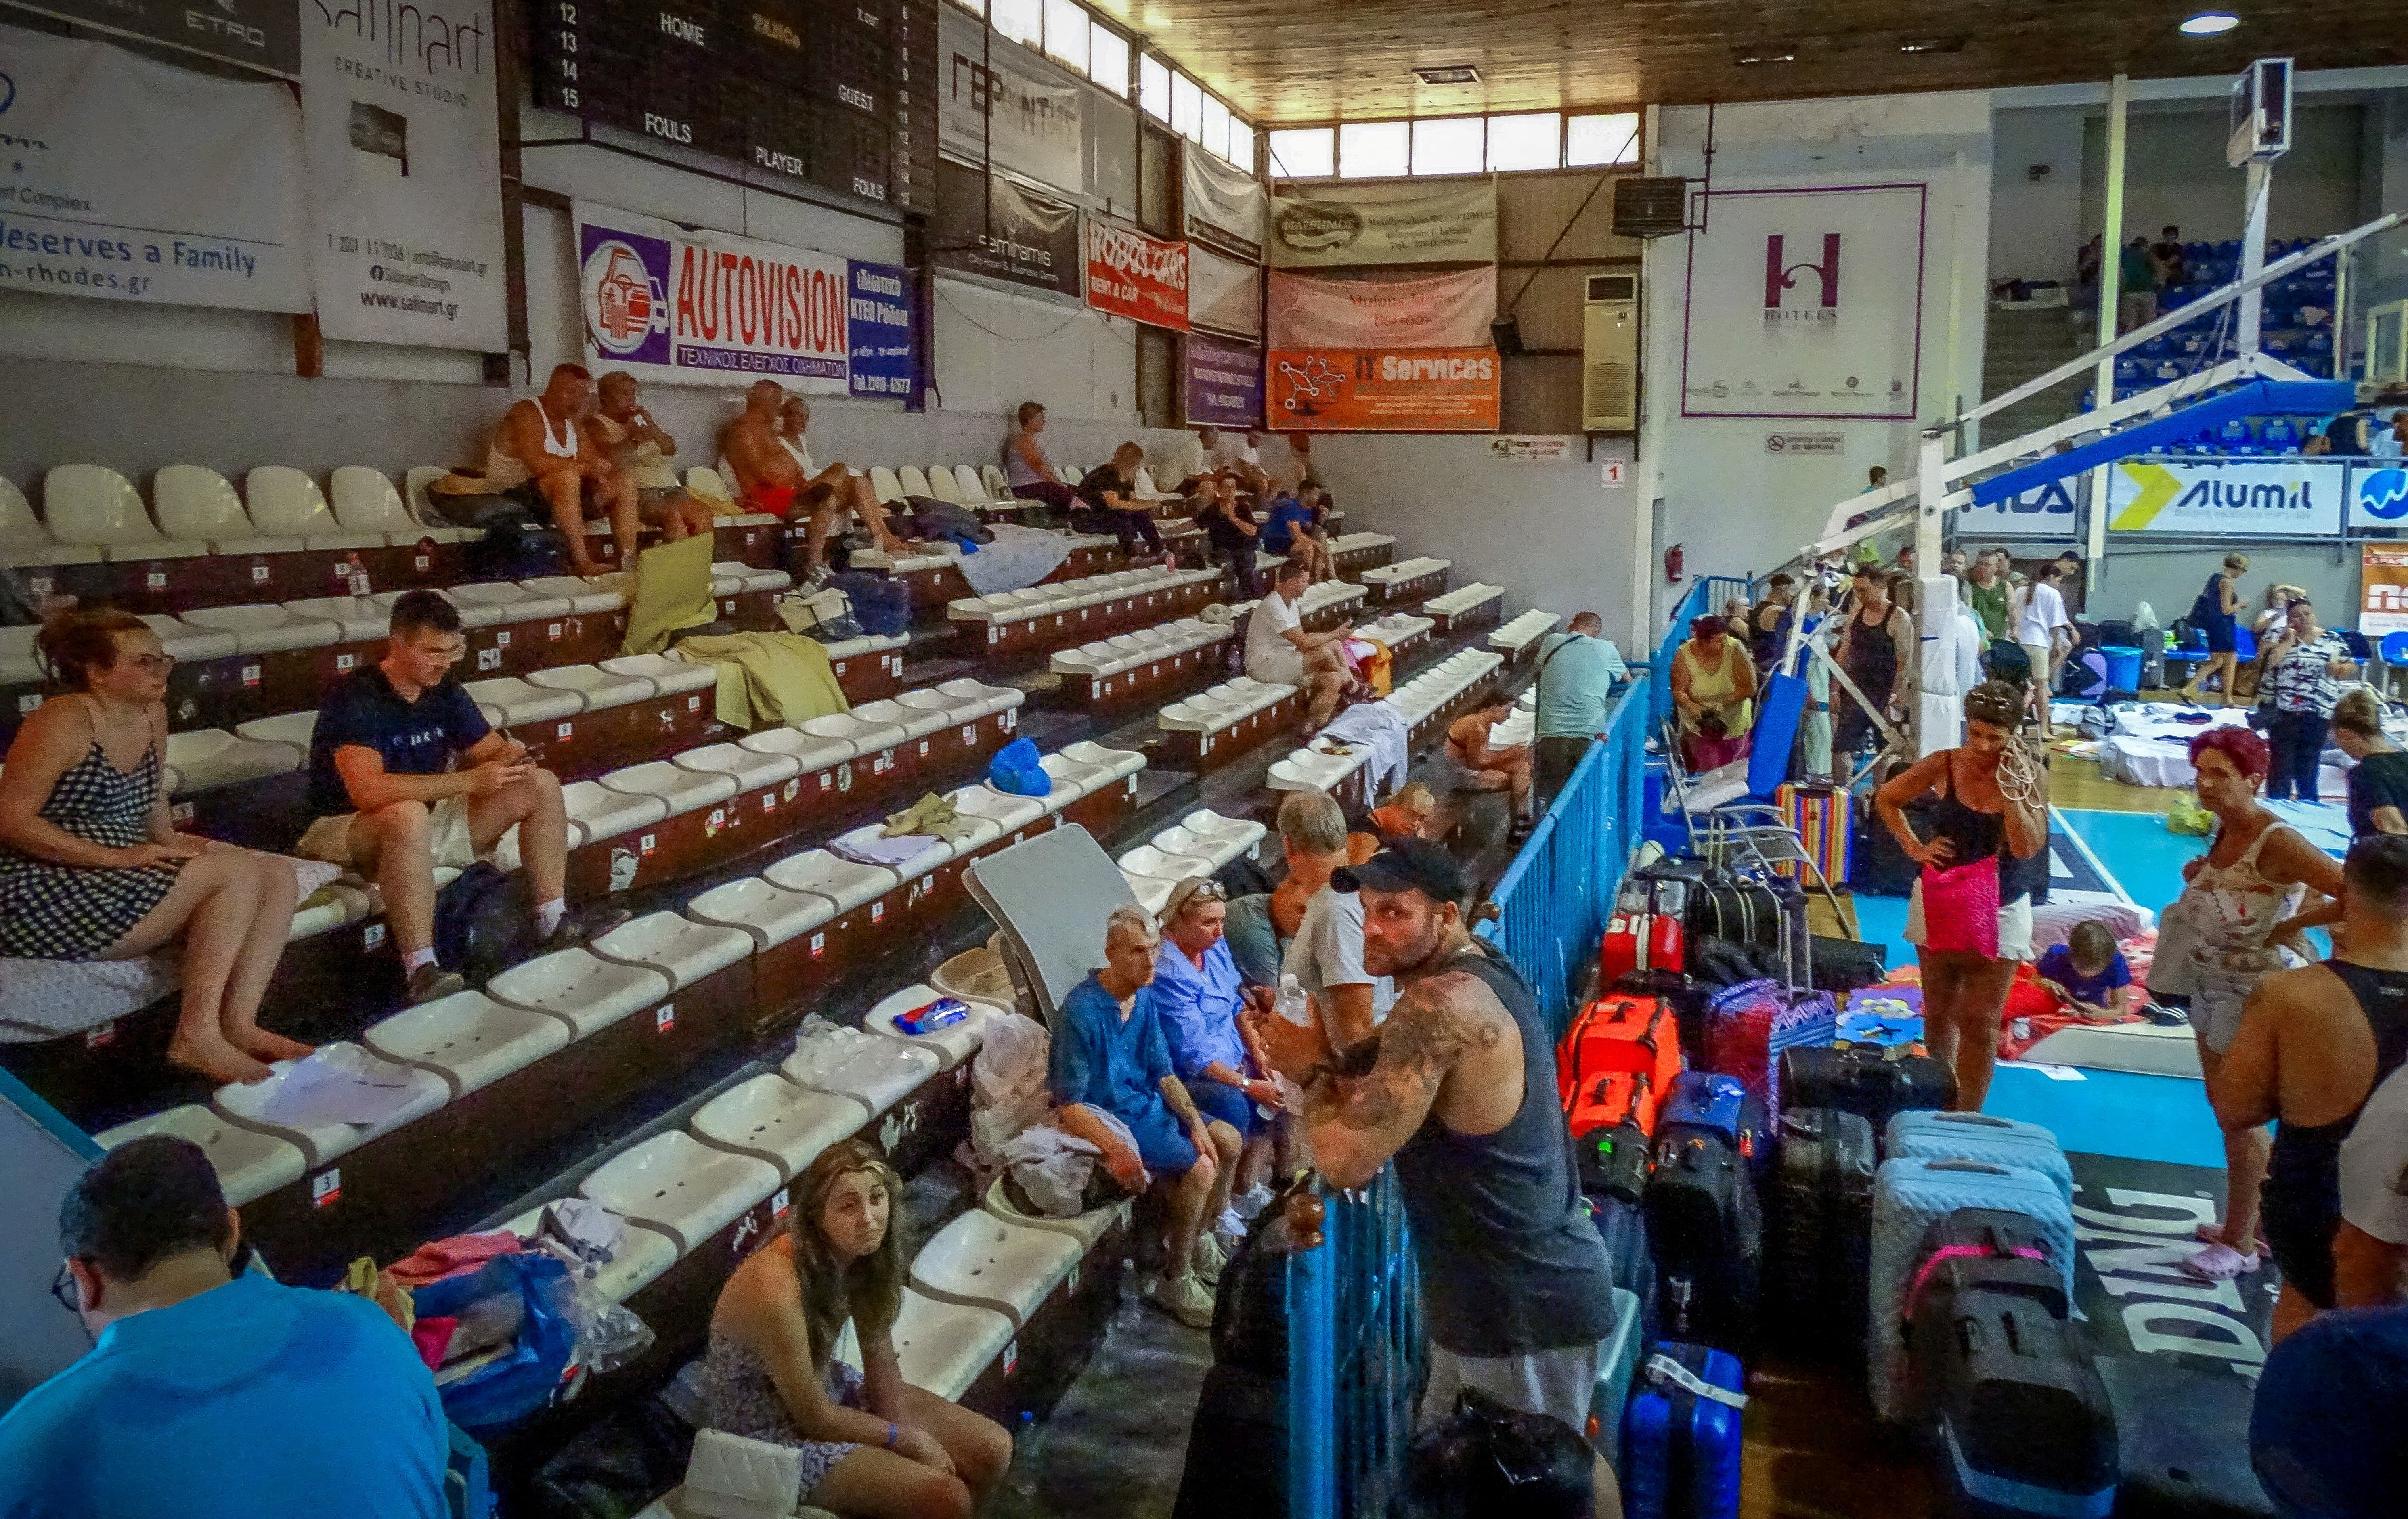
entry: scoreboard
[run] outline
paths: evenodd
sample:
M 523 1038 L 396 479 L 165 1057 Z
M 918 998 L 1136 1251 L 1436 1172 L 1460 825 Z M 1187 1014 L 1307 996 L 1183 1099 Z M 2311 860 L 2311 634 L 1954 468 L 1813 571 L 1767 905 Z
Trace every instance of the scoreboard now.
M 649 137 L 741 163 L 758 179 L 787 179 L 904 210 L 933 210 L 936 144 L 936 0 L 531 0 L 530 8 L 537 103 Z

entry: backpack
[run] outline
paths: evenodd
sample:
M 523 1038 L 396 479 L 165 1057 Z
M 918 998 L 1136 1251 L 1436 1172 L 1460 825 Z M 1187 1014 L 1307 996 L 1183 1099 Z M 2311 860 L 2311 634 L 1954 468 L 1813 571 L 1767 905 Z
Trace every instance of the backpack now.
M 476 861 L 437 892 L 434 908 L 433 946 L 441 964 L 459 972 L 473 986 L 480 986 L 517 960 L 531 931 L 531 894 L 523 877 L 507 874 L 487 861 Z
M 955 540 L 966 537 L 973 543 L 982 545 L 994 542 L 995 533 L 966 508 L 939 498 L 911 494 L 905 499 L 914 536 L 923 539 Z

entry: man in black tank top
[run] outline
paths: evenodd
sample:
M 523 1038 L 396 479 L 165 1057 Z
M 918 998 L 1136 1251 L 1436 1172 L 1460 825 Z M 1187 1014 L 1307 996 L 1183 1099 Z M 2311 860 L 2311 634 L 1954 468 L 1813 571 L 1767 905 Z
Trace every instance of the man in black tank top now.
M 2344 860 L 2341 922 L 2334 934 L 2338 954 L 2319 965 L 2268 976 L 2248 1000 L 2237 1034 L 2208 1089 L 2217 1118 L 2227 1129 L 2279 1120 L 2265 1187 L 2262 1227 L 2285 1283 L 2272 1326 L 2276 1340 L 2335 1301 L 2334 1234 L 2342 1222 L 2339 1156 L 2372 1091 L 2408 1060 L 2408 837 L 2377 835 L 2358 841 Z
M 1596 1346 L 1613 1331 L 1611 1268 L 1579 1192 L 1571 1143 L 1557 1098 L 1553 1045 L 1530 991 L 1513 967 L 1472 940 L 1463 908 L 1469 893 L 1458 866 L 1440 845 L 1406 838 L 1349 873 L 1365 904 L 1365 963 L 1397 978 L 1400 995 L 1378 1035 L 1376 1055 L 1367 1071 L 1352 1053 L 1343 1072 L 1317 1032 L 1258 1014 L 1254 1025 L 1273 1063 L 1307 1088 L 1301 1116 L 1318 1168 L 1336 1186 L 1362 1187 L 1393 1159 L 1409 1215 L 1432 1356 L 1423 1421 L 1446 1417 L 1461 1386 L 1476 1386 L 1507 1405 L 1584 1427 L 1596 1377 Z

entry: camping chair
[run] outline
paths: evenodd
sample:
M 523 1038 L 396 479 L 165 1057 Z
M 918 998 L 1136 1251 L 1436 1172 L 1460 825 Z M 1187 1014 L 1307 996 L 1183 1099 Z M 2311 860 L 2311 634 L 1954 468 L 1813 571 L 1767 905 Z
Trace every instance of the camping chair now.
M 1688 836 L 1690 852 L 1712 866 L 1748 867 L 1770 873 L 1777 864 L 1797 863 L 1839 913 L 1837 895 L 1774 796 L 1787 779 L 1795 739 L 1808 697 L 1804 679 L 1793 674 L 1774 674 L 1764 682 L 1748 755 L 1703 775 L 1690 776 L 1682 765 L 1676 723 L 1667 720 L 1665 750 L 1669 806 L 1679 810 Z

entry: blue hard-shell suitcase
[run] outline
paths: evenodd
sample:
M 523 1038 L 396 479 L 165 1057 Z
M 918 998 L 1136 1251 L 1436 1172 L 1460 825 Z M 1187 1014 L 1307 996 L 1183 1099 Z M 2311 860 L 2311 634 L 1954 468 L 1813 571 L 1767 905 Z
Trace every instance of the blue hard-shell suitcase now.
M 1702 1071 L 1684 1071 L 1675 1082 L 1657 1114 L 1657 1132 L 1673 1124 L 1719 1132 L 1735 1147 L 1740 1143 L 1746 1090 L 1737 1078 Z
M 1627 1519 L 1736 1519 L 1742 1483 L 1742 1409 L 1690 1391 L 1655 1367 L 1658 1357 L 1667 1358 L 1713 1386 L 1738 1394 L 1744 1377 L 1740 1361 L 1727 1352 L 1669 1340 L 1642 1358 L 1626 1415 L 1618 1472 Z
M 2047 1259 L 2061 1271 L 2069 1298 L 2072 1295 L 2073 1229 L 2070 1202 L 2051 1179 L 2023 1168 L 1966 1159 L 1914 1157 L 1885 1161 L 1876 1172 L 1868 1300 L 1868 1363 L 1870 1389 L 1876 1412 L 1886 1421 L 1902 1421 L 1911 1412 L 1902 1320 L 1903 1296 L 1920 1264 L 1926 1232 L 1958 1209 L 1985 1209 L 2024 1215 Z
M 2071 1202 L 2073 1185 L 2070 1165 L 2054 1133 L 2040 1125 L 1978 1112 L 1917 1111 L 1899 1112 L 1889 1121 L 1882 1152 L 1886 1158 L 1965 1158 L 2023 1168 L 2048 1177 Z

